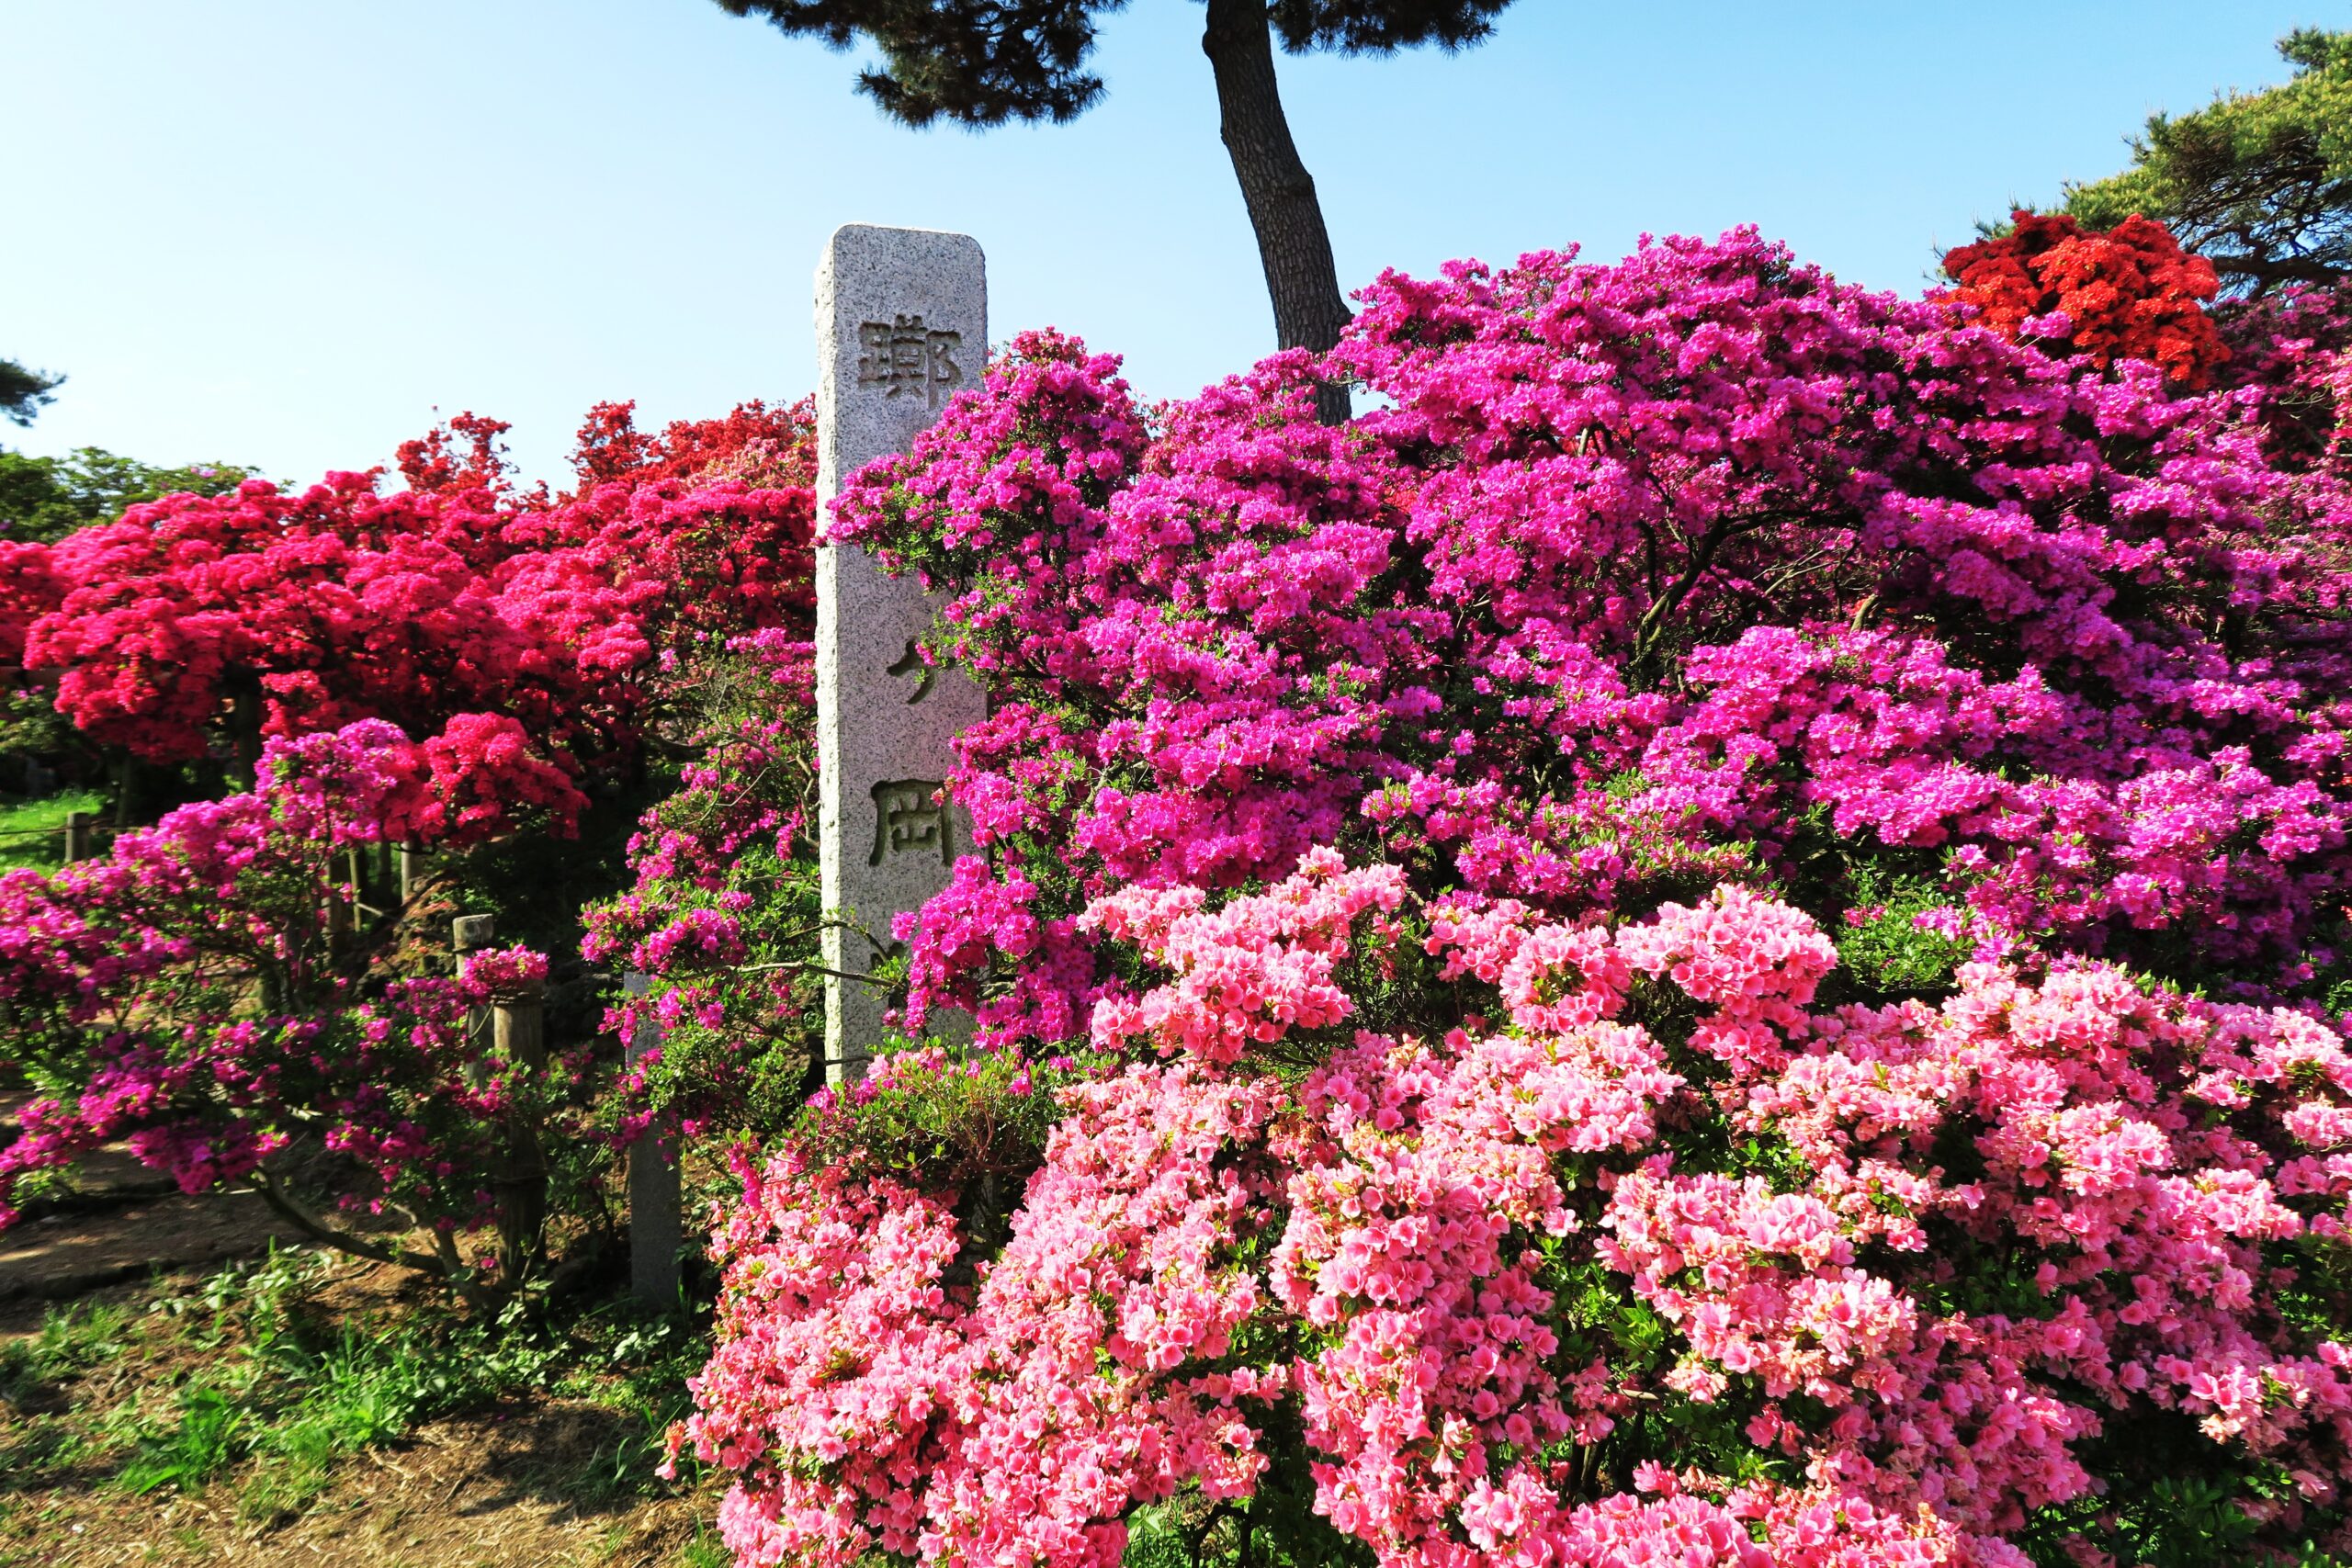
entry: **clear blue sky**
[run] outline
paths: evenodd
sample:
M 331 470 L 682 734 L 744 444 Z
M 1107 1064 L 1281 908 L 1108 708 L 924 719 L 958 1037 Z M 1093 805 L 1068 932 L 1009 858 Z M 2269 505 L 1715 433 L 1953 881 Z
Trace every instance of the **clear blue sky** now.
M 1195 0 L 1137 0 L 1108 23 L 1097 59 L 1108 98 L 1074 125 L 972 133 L 899 130 L 850 91 L 855 60 L 727 16 L 707 0 L 0 0 L 0 89 L 11 118 L 0 271 L 0 353 L 73 378 L 33 430 L 0 436 L 35 453 L 95 444 L 154 461 L 240 460 L 288 479 L 379 462 L 441 408 L 509 418 L 525 473 L 556 475 L 586 404 L 635 397 L 642 425 L 810 388 L 810 276 L 824 235 L 847 220 L 967 230 L 989 254 L 994 333 L 1054 323 L 1120 354 L 1148 395 L 1183 394 L 1269 350 L 1272 322 L 1245 215 L 1220 143 Z M 1973 221 L 2117 168 L 2145 114 L 2284 79 L 2272 40 L 2295 25 L 2352 26 L 2346 0 L 1518 0 L 1489 43 L 1467 54 L 1283 61 L 1286 107 L 1324 201 L 1345 288 L 1379 271 L 1580 243 L 1590 258 L 1620 255 L 1641 231 L 1710 233 L 1748 220 L 1850 280 L 1917 292 L 1939 247 L 1967 240 Z

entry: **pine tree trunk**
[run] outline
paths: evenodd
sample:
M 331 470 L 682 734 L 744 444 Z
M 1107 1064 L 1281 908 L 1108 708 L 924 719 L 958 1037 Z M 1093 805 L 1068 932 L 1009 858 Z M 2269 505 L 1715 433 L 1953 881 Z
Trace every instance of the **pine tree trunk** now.
M 1340 291 L 1329 239 L 1311 175 L 1297 152 L 1280 100 L 1266 0 L 1208 0 L 1204 48 L 1212 64 L 1220 103 L 1222 139 L 1228 151 L 1257 238 L 1275 318 L 1278 346 L 1324 352 L 1335 345 L 1351 316 Z M 1343 423 L 1351 413 L 1347 388 L 1327 385 L 1318 395 L 1318 416 L 1327 423 Z

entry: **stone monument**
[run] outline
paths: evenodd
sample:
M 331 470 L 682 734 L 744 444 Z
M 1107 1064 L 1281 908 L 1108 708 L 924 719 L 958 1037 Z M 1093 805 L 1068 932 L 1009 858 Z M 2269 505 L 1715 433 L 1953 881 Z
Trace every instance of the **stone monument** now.
M 854 929 L 828 926 L 821 947 L 827 976 L 827 1079 L 854 1080 L 882 1036 L 883 996 L 858 979 L 892 949 L 891 917 L 916 908 L 945 886 L 956 858 L 970 851 L 969 820 L 939 794 L 953 763 L 952 737 L 986 716 L 982 693 L 961 671 L 926 668 L 916 645 L 933 622 L 935 605 L 915 579 L 886 577 L 866 551 L 824 544 L 816 552 L 817 615 L 816 688 L 821 900 Z M 850 224 L 833 233 L 817 275 L 819 513 L 821 531 L 843 478 L 865 463 L 905 448 L 933 422 L 952 392 L 978 383 L 988 345 L 984 261 L 978 243 L 965 234 Z

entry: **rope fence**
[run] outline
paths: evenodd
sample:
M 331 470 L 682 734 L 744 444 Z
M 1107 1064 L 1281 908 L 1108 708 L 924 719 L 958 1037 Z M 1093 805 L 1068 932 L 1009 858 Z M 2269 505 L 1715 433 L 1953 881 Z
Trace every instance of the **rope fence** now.
M 0 830 L 0 842 L 33 840 L 62 837 L 64 843 L 62 860 L 67 863 L 89 858 L 96 845 L 99 834 L 106 830 L 97 814 L 90 812 L 70 812 L 61 826 L 42 829 L 16 829 Z

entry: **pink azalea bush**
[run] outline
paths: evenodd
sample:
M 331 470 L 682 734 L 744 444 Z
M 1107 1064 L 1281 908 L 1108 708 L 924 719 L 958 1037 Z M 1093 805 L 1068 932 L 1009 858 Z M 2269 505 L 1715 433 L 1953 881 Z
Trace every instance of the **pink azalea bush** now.
M 910 1030 L 951 1007 L 976 1020 L 974 1046 L 906 1051 L 811 1108 L 761 1161 L 716 1240 L 727 1277 L 718 1348 L 676 1447 L 737 1472 L 721 1527 L 743 1563 L 1991 1564 L 2324 1560 L 2352 1548 L 2344 1209 L 2352 1187 L 2352 1060 L 2332 1012 L 2346 1000 L 2347 584 L 2333 305 L 2236 324 L 2226 384 L 2198 393 L 2135 358 L 2056 357 L 1951 306 L 1851 289 L 1745 231 L 1589 266 L 1564 254 L 1378 281 L 1333 355 L 1283 355 L 1182 404 L 1138 406 L 1110 360 L 1055 333 L 1029 333 L 910 451 L 851 479 L 837 526 L 945 596 L 931 652 L 973 670 L 991 698 L 950 783 L 978 840 L 944 894 L 904 921 Z M 1377 411 L 1337 429 L 1312 417 L 1318 378 L 1379 392 Z

